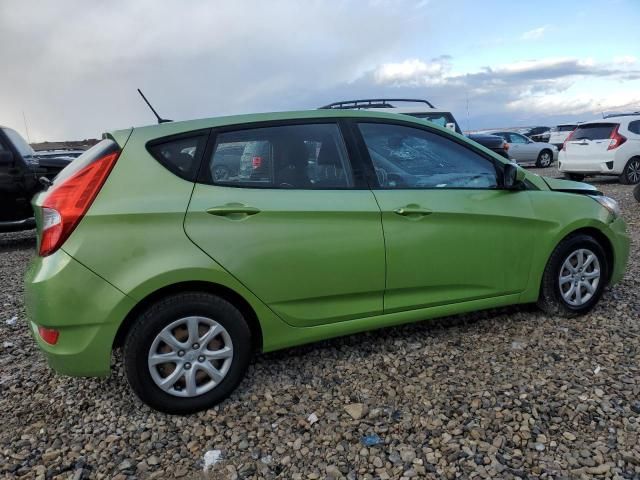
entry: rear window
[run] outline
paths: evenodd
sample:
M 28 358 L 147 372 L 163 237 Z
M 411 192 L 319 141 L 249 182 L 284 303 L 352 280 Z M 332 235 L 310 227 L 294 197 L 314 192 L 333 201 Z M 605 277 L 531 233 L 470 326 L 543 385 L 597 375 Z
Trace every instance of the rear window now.
M 104 139 L 86 151 L 76 158 L 70 163 L 57 175 L 53 181 L 54 185 L 67 179 L 72 176 L 77 172 L 83 169 L 95 161 L 105 156 L 118 151 L 119 147 L 117 143 L 110 139 Z
M 617 124 L 609 123 L 592 123 L 594 124 L 579 125 L 576 129 L 571 140 L 580 140 L 584 139 L 589 140 L 601 140 L 610 138 L 612 132 Z
M 195 181 L 205 145 L 207 140 L 208 132 L 200 132 L 182 134 L 178 136 L 168 137 L 152 141 L 147 144 L 147 149 L 154 158 L 166 168 L 176 175 L 186 180 Z

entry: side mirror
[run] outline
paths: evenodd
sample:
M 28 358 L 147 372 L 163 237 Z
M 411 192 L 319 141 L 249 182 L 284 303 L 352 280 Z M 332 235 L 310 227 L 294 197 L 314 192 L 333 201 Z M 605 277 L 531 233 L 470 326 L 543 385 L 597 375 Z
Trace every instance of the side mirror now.
M 508 163 L 504 165 L 503 176 L 503 188 L 510 190 L 517 190 L 522 188 L 523 182 L 525 178 L 525 173 L 516 164 L 512 163 Z
M 9 165 L 13 163 L 14 161 L 14 156 L 12 152 L 10 151 L 6 151 L 2 150 L 4 151 L 0 151 L 0 165 Z

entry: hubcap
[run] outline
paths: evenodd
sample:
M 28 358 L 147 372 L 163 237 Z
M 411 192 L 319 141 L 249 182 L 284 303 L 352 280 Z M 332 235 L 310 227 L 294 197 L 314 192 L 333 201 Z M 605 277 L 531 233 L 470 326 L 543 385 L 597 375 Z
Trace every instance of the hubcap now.
M 548 166 L 551 162 L 551 158 L 549 154 L 549 153 L 546 152 L 541 155 L 541 162 L 542 166 Z
M 559 286 L 562 297 L 569 305 L 578 307 L 583 305 L 589 301 L 595 293 L 599 284 L 601 275 L 601 271 L 598 258 L 593 252 L 587 249 L 580 249 L 571 253 L 564 262 L 560 270 L 559 277 Z
M 214 179 L 217 180 L 225 180 L 228 176 L 228 172 L 226 168 L 222 166 L 219 166 L 214 169 Z
M 627 176 L 631 184 L 632 183 L 636 183 L 640 182 L 640 160 L 635 160 L 631 162 L 630 163 L 628 169 Z
M 191 316 L 179 319 L 166 326 L 154 339 L 148 354 L 148 368 L 154 383 L 165 392 L 178 397 L 193 397 L 201 395 L 215 388 L 227 374 L 232 363 L 233 347 L 230 336 L 223 326 L 208 317 Z

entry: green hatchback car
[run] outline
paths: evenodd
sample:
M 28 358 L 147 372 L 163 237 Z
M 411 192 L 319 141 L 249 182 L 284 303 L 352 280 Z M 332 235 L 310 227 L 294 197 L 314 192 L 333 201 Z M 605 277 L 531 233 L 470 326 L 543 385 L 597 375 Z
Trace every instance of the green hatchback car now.
M 55 371 L 74 376 L 107 376 L 112 350 L 122 346 L 126 375 L 133 391 L 148 405 L 165 412 L 186 414 L 211 407 L 229 395 L 241 381 L 254 351 L 269 351 L 366 330 L 505 305 L 536 302 L 549 314 L 571 316 L 585 313 L 596 304 L 606 285 L 622 279 L 630 242 L 616 203 L 587 184 L 544 178 L 525 171 L 461 135 L 419 119 L 379 112 L 320 110 L 236 116 L 156 125 L 113 132 L 63 170 L 50 187 L 33 199 L 38 229 L 38 251 L 26 275 L 26 300 L 32 333 Z M 221 161 L 239 166 L 219 176 Z

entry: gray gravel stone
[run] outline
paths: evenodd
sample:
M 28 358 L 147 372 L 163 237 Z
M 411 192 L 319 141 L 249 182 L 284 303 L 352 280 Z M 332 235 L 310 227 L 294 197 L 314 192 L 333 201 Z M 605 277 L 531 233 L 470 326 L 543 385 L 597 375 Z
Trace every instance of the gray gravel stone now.
M 113 375 L 106 379 L 69 378 L 53 374 L 28 332 L 24 307 L 22 279 L 35 247 L 33 232 L 0 235 L 0 478 L 83 479 L 161 479 L 170 478 L 209 479 L 272 478 L 311 479 L 488 478 L 597 478 L 640 479 L 640 205 L 632 199 L 631 188 L 610 179 L 595 179 L 593 183 L 620 202 L 632 241 L 629 269 L 622 282 L 606 291 L 600 303 L 588 316 L 572 319 L 555 318 L 528 307 L 505 308 L 361 334 L 256 357 L 239 389 L 222 405 L 189 417 L 171 417 L 150 410 L 139 402 L 125 384 L 120 353 L 113 356 Z M 208 450 L 223 450 L 223 459 L 203 474 L 203 456 Z M 360 439 L 376 434 L 384 441 L 367 449 Z M 344 406 L 359 405 L 351 413 Z

